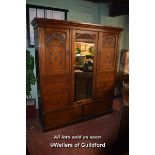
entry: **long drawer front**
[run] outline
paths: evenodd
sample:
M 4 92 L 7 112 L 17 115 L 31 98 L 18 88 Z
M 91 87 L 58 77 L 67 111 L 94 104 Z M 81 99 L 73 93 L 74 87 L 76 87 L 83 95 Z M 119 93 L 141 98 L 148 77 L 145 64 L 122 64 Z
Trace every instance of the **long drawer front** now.
M 93 115 L 101 114 L 104 113 L 112 111 L 112 104 L 114 102 L 110 99 L 108 100 L 104 100 L 99 102 L 91 103 L 84 105 L 84 116 Z
M 45 128 L 47 128 L 51 129 L 49 128 L 55 128 L 55 127 L 63 125 L 68 123 L 73 122 L 79 119 L 80 119 L 80 118 L 82 115 L 82 106 L 75 106 L 77 107 L 72 107 L 65 109 L 54 111 L 49 112 L 45 113 L 42 115 L 43 119 L 42 118 L 43 122 L 43 128 L 47 129 Z

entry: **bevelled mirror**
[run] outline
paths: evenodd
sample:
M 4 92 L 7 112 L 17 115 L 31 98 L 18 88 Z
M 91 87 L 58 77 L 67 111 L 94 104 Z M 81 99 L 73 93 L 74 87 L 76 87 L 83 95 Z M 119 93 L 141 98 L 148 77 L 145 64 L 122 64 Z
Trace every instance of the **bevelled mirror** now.
M 94 59 L 95 42 L 92 35 L 84 33 L 85 34 L 76 33 L 75 48 L 75 54 L 74 73 L 74 101 L 78 101 L 82 100 L 91 99 L 93 94 L 93 81 Z

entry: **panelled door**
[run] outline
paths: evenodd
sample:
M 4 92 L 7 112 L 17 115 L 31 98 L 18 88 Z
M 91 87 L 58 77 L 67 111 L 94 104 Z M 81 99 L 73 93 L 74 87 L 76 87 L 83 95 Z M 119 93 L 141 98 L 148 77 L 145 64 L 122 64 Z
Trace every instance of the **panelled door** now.
M 112 98 L 113 97 L 113 93 L 115 76 L 116 65 L 118 45 L 118 34 L 113 34 L 100 32 L 99 35 L 98 51 L 97 56 L 97 65 L 96 80 L 96 97 L 100 99 L 104 97 L 108 98 Z
M 42 107 L 44 112 L 48 112 L 60 109 L 68 106 L 70 101 L 70 65 L 69 44 L 69 30 L 67 29 L 46 28 L 45 28 L 44 29 L 44 35 L 42 40 L 40 41 L 44 44 L 39 45 L 45 47 L 40 47 L 41 51 L 40 58 L 42 66 L 41 71 L 41 77 L 42 100 Z

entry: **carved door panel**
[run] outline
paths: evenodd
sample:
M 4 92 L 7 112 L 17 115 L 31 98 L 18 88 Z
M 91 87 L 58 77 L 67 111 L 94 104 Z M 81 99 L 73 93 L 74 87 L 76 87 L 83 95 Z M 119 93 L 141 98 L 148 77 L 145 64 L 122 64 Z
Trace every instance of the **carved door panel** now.
M 101 98 L 104 96 L 108 97 L 112 97 L 113 96 L 113 92 L 115 75 L 116 65 L 118 40 L 118 34 L 101 33 L 100 31 L 99 36 L 99 40 L 97 58 L 97 73 L 96 90 L 96 96 L 101 97 Z
M 69 44 L 69 30 L 65 29 L 64 29 L 45 28 L 44 31 L 44 46 L 43 48 L 44 50 L 42 54 L 43 58 L 42 59 L 43 63 L 42 72 L 42 93 L 43 110 L 46 112 L 63 108 L 69 105 L 70 97 L 69 99 L 70 93 L 70 75 L 69 77 L 70 72 L 69 69 L 70 65 Z

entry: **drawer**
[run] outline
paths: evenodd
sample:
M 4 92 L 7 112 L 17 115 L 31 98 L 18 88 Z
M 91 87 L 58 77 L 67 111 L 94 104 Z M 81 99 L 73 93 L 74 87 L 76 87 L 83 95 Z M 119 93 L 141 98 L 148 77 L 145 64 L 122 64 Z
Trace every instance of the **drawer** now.
M 75 106 L 77 107 L 73 107 L 61 110 L 54 111 L 43 114 L 43 126 L 46 128 L 51 128 L 56 127 L 61 125 L 66 124 L 70 122 L 72 122 L 76 120 L 80 119 L 80 118 L 82 115 L 82 106 Z
M 103 101 L 98 102 L 94 103 L 91 103 L 84 105 L 84 114 L 85 116 L 90 115 L 95 115 L 110 111 L 112 110 L 112 106 L 113 100 L 105 100 Z

